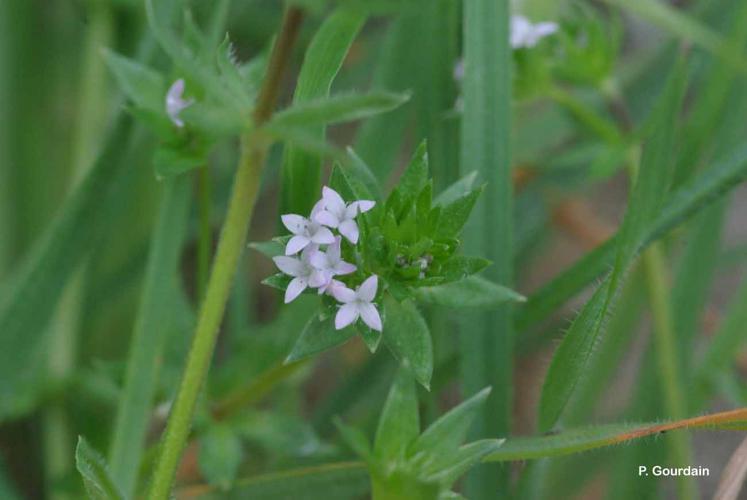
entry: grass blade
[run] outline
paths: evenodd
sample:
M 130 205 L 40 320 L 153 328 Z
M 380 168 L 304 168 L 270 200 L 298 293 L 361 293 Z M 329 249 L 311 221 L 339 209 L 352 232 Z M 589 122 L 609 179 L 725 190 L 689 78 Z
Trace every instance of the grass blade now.
M 339 10 L 326 20 L 314 37 L 307 51 L 298 81 L 293 100 L 294 105 L 329 96 L 332 83 L 339 70 L 350 47 L 365 21 L 365 15 Z M 282 205 L 283 213 L 307 213 L 319 195 L 321 168 L 321 159 L 316 155 L 302 150 L 296 147 L 290 146 L 285 150 L 282 171 L 284 187 Z M 305 131 L 320 142 L 325 142 L 325 125 L 303 126 Z
M 630 198 L 629 207 L 619 233 L 614 264 L 610 273 L 570 327 L 554 356 L 547 373 L 542 391 L 539 413 L 539 427 L 542 432 L 550 430 L 560 419 L 568 401 L 585 371 L 592 351 L 605 325 L 609 308 L 616 296 L 621 283 L 645 237 L 647 221 L 655 217 L 668 187 L 670 167 L 672 162 L 668 160 L 673 149 L 674 133 L 670 123 L 675 123 L 685 89 L 684 62 L 682 58 L 677 63 L 658 106 L 653 112 L 650 127 L 651 134 L 642 156 L 637 180 Z
M 94 500 L 119 500 L 125 498 L 118 489 L 111 477 L 103 457 L 89 445 L 82 437 L 79 437 L 78 443 L 75 454 L 76 466 L 83 480 L 89 499 Z
M 39 396 L 42 354 L 44 328 L 49 320 L 68 279 L 81 261 L 89 252 L 105 225 L 101 215 L 109 212 L 102 207 L 116 188 L 117 177 L 128 165 L 124 158 L 132 122 L 123 116 L 112 128 L 102 152 L 84 180 L 80 183 L 36 246 L 14 283 L 14 292 L 0 304 L 0 353 L 0 377 L 4 382 L 0 388 L 0 418 L 17 416 L 30 410 Z
M 464 13 L 463 41 L 465 69 L 463 83 L 464 110 L 462 119 L 460 165 L 462 176 L 477 169 L 480 182 L 486 182 L 486 190 L 464 232 L 465 247 L 471 253 L 483 256 L 494 263 L 486 272 L 487 279 L 511 287 L 514 276 L 512 267 L 513 245 L 513 198 L 511 176 L 510 134 L 511 126 L 511 78 L 512 54 L 509 45 L 509 24 L 510 8 L 508 0 L 470 0 L 463 3 Z M 492 386 L 493 393 L 473 424 L 471 438 L 500 437 L 509 434 L 512 400 L 512 371 L 513 331 L 510 305 L 503 305 L 488 313 L 480 314 L 462 323 L 461 342 L 461 361 L 464 393 L 472 394 L 487 386 Z M 470 498 L 481 499 L 496 498 L 495 491 L 508 495 L 508 471 L 483 467 L 468 475 L 465 491 Z
M 514 438 L 506 440 L 499 450 L 485 458 L 486 461 L 510 461 L 554 457 L 615 445 L 649 436 L 654 436 L 671 431 L 683 429 L 718 429 L 735 430 L 747 428 L 747 409 L 740 409 L 666 423 L 632 424 L 615 424 L 569 430 L 558 434 L 547 436 Z
M 182 176 L 166 183 L 156 224 L 154 228 L 140 303 L 131 344 L 123 393 L 119 404 L 110 456 L 112 474 L 128 498 L 133 493 L 144 445 L 153 400 L 158 382 L 159 361 L 162 356 L 170 316 L 163 312 L 168 309 L 174 281 L 178 279 L 178 267 L 181 248 L 185 237 L 190 196 L 190 180 L 188 176 Z

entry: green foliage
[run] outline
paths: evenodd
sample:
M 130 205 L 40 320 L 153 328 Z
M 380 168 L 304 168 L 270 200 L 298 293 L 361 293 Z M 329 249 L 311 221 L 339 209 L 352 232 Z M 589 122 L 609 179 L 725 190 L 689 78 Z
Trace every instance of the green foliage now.
M 490 391 L 486 389 L 454 408 L 434 422 L 421 435 L 415 386 L 409 370 L 399 369 L 380 416 L 372 453 L 365 437 L 357 430 L 344 426 L 340 426 L 345 441 L 366 462 L 372 481 L 374 497 L 400 499 L 410 498 L 427 499 L 441 498 L 463 474 L 487 455 L 496 451 L 501 445 L 501 440 L 486 440 L 462 445 L 470 424 L 485 401 Z
M 224 424 L 211 425 L 201 437 L 199 443 L 200 449 L 199 462 L 200 470 L 210 484 L 224 490 L 229 489 L 235 480 L 239 466 L 243 459 L 243 453 L 242 444 L 234 429 Z
M 85 441 L 82 437 L 79 437 L 75 455 L 76 467 L 83 480 L 88 497 L 92 500 L 117 500 L 126 498 L 119 491 L 116 485 L 110 475 L 104 458 Z

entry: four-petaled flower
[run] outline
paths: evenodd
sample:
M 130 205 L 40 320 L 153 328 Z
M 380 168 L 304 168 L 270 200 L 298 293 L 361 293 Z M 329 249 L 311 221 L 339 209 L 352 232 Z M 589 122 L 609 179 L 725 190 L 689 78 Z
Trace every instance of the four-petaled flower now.
M 324 244 L 328 245 L 335 242 L 335 238 L 330 230 L 314 220 L 315 216 L 321 211 L 321 201 L 313 208 L 310 219 L 294 214 L 288 214 L 280 216 L 285 227 L 294 235 L 288 242 L 285 251 L 285 255 L 293 255 L 307 247 L 312 243 L 319 245 Z
M 381 333 L 382 329 L 382 321 L 376 306 L 372 303 L 376 295 L 378 284 L 378 279 L 376 275 L 372 275 L 361 284 L 355 291 L 343 286 L 338 286 L 333 289 L 334 297 L 343 304 L 338 311 L 335 318 L 335 327 L 339 330 L 355 322 L 360 317 L 368 327 Z
M 525 17 L 520 15 L 514 15 L 511 17 L 510 30 L 510 44 L 513 49 L 526 48 L 530 48 L 536 46 L 541 39 L 554 33 L 558 30 L 558 25 L 553 22 L 541 22 L 534 24 Z
M 328 285 L 330 278 L 323 272 L 315 268 L 310 262 L 310 257 L 313 253 L 318 251 L 316 245 L 308 245 L 302 253 L 300 258 L 284 256 L 277 256 L 272 259 L 279 269 L 284 273 L 293 277 L 286 290 L 284 299 L 285 303 L 289 303 L 299 296 L 307 287 L 316 288 Z
M 185 83 L 183 79 L 177 79 L 168 90 L 166 95 L 165 104 L 167 114 L 172 122 L 178 127 L 183 127 L 184 123 L 179 116 L 182 111 L 194 103 L 194 99 L 184 99 L 183 95 L 185 88 Z
M 310 256 L 309 261 L 314 268 L 326 276 L 327 282 L 319 290 L 320 294 L 325 293 L 329 287 L 333 284 L 332 276 L 349 274 L 357 270 L 355 265 L 342 260 L 341 255 L 341 239 L 339 236 L 335 238 L 335 242 L 327 247 L 326 252 L 319 250 L 314 251 Z
M 316 213 L 312 215 L 312 219 L 319 223 L 331 228 L 335 228 L 353 244 L 357 244 L 359 236 L 359 229 L 354 219 L 358 214 L 366 212 L 372 209 L 375 205 L 375 201 L 365 200 L 360 200 L 347 204 L 337 192 L 327 186 L 323 186 L 322 209 Z

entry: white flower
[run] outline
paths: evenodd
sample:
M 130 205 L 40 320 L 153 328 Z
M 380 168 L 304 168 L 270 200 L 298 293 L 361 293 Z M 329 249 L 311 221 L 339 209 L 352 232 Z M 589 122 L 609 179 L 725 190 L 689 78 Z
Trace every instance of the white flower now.
M 294 255 L 311 244 L 331 244 L 335 242 L 335 237 L 329 229 L 314 221 L 315 215 L 321 211 L 321 201 L 316 204 L 311 213 L 310 219 L 294 214 L 281 215 L 281 220 L 288 230 L 294 235 L 287 244 L 285 251 L 286 255 Z
M 328 285 L 330 278 L 324 273 L 314 268 L 309 261 L 310 254 L 317 251 L 316 245 L 308 245 L 301 255 L 301 258 L 284 256 L 277 256 L 272 259 L 279 269 L 284 273 L 293 277 L 286 290 L 284 299 L 285 303 L 289 303 L 301 294 L 307 287 L 318 288 Z
M 357 224 L 354 219 L 359 213 L 363 213 L 372 209 L 375 205 L 375 201 L 365 200 L 360 200 L 347 204 L 337 192 L 326 186 L 323 187 L 322 210 L 311 217 L 317 222 L 331 228 L 335 228 L 353 244 L 357 243 L 359 236 L 359 230 Z
M 322 272 L 327 278 L 327 284 L 319 288 L 319 294 L 327 292 L 329 287 L 333 284 L 332 276 L 349 274 L 357 270 L 356 266 L 341 259 L 341 238 L 338 236 L 333 244 L 328 246 L 326 252 L 317 250 L 310 254 L 309 263 L 318 271 Z
M 526 48 L 530 48 L 536 46 L 541 39 L 554 33 L 558 30 L 558 25 L 553 22 L 542 22 L 534 24 L 525 17 L 520 15 L 514 15 L 511 17 L 510 30 L 510 44 L 513 49 Z
M 375 298 L 378 284 L 378 279 L 375 274 L 364 281 L 356 291 L 343 286 L 336 286 L 333 290 L 334 297 L 343 304 L 338 311 L 335 318 L 335 326 L 337 330 L 342 329 L 356 321 L 359 317 L 363 319 L 364 323 L 374 330 L 382 332 L 382 322 L 378 311 L 372 302 Z
M 182 111 L 194 103 L 193 99 L 184 100 L 183 95 L 185 88 L 185 83 L 183 79 L 177 79 L 171 86 L 166 94 L 165 105 L 167 114 L 173 123 L 178 127 L 184 127 L 184 122 L 180 119 L 179 115 Z

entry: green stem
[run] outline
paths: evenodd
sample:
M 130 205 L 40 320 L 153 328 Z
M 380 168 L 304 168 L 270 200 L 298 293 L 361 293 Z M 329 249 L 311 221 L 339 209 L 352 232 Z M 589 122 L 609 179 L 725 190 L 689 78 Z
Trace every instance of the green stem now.
M 240 158 L 225 223 L 219 241 L 213 268 L 209 279 L 205 298 L 202 304 L 195 333 L 178 393 L 170 415 L 148 498 L 155 500 L 169 498 L 173 481 L 190 429 L 197 399 L 208 372 L 219 329 L 240 255 L 244 247 L 250 221 L 260 182 L 260 176 L 268 145 L 254 134 L 242 137 Z M 287 65 L 302 19 L 301 10 L 291 8 L 286 11 L 278 40 L 273 49 L 266 77 L 260 93 L 254 115 L 254 124 L 258 126 L 265 122 L 273 112 L 282 76 Z
M 677 344 L 670 304 L 671 304 L 670 285 L 666 273 L 662 245 L 657 243 L 644 253 L 643 260 L 653 320 L 653 337 L 664 399 L 664 405 L 668 418 L 675 420 L 683 419 L 686 414 L 686 403 L 678 359 Z M 691 464 L 692 455 L 688 434 L 684 433 L 673 433 L 668 436 L 670 452 L 673 460 L 678 467 L 685 467 Z M 678 499 L 697 499 L 697 489 L 691 477 L 681 476 L 678 481 Z

